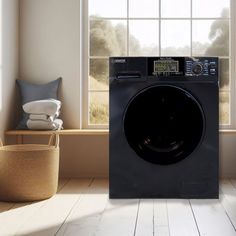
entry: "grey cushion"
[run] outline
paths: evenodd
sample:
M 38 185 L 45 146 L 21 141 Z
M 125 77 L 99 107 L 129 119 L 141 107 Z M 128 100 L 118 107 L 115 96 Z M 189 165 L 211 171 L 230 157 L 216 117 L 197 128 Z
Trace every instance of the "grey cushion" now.
M 37 100 L 50 99 L 48 98 L 58 99 L 58 91 L 59 85 L 62 79 L 63 78 L 59 78 L 46 84 L 33 84 L 29 82 L 22 80 L 16 80 L 17 83 L 19 87 L 21 96 L 21 105 L 24 105 L 25 103 Z M 28 114 L 25 113 L 22 108 L 22 118 L 17 127 L 17 129 L 28 129 L 26 123 L 28 118 Z

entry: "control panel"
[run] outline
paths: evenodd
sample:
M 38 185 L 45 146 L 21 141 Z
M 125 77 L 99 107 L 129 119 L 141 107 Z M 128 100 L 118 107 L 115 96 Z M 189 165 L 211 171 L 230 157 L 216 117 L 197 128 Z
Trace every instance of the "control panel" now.
M 201 58 L 186 58 L 185 61 L 185 75 L 188 76 L 201 76 L 199 75 L 206 76 L 213 76 L 217 75 L 217 71 L 218 67 L 217 62 L 217 58 L 211 57 L 212 58 L 203 57 Z
M 157 79 L 164 80 L 173 79 L 174 77 L 178 77 L 178 79 L 188 79 L 192 80 L 199 79 L 213 79 L 217 78 L 218 74 L 218 57 L 111 57 L 109 60 L 109 74 L 110 78 L 114 78 L 120 80 L 129 80 L 152 79 Z

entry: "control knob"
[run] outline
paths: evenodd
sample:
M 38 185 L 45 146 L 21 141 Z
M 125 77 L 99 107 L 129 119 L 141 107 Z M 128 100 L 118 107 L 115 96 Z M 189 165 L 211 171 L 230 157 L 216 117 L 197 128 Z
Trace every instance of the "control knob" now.
M 203 65 L 200 63 L 196 63 L 192 65 L 192 72 L 197 75 L 201 74 L 203 70 Z

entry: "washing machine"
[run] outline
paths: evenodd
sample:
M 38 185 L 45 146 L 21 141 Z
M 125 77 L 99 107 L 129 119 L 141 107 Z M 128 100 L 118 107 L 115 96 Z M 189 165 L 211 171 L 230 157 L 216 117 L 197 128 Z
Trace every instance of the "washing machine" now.
M 218 198 L 218 181 L 219 157 L 218 147 L 219 113 L 218 106 L 219 102 L 218 63 L 218 58 L 214 57 L 111 57 L 109 61 L 110 104 L 109 139 L 109 198 Z

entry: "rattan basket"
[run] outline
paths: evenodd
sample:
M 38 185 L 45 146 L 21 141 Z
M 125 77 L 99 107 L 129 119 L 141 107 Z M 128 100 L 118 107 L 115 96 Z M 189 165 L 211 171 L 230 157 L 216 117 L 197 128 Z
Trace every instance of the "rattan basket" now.
M 9 145 L 3 146 L 0 140 L 0 200 L 7 201 L 21 202 L 24 201 L 33 201 L 46 199 L 54 195 L 57 192 L 59 164 L 59 134 L 54 134 L 50 137 L 48 145 L 31 144 L 13 145 Z M 55 143 L 53 146 L 54 136 L 55 138 Z

